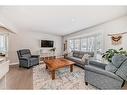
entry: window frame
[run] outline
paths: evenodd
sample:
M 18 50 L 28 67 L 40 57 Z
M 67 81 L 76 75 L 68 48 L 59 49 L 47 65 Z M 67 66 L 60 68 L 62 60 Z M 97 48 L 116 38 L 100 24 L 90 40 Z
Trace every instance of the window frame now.
M 3 36 L 4 38 L 4 43 L 3 41 L 4 45 L 4 49 L 2 50 L 0 46 L 0 53 L 7 53 L 8 51 L 8 34 L 6 33 L 0 33 L 0 36 Z
M 87 46 L 86 48 L 86 52 L 95 52 L 96 54 L 97 50 L 97 39 L 100 35 L 102 39 L 102 40 L 98 40 L 100 41 L 100 44 L 99 49 L 102 49 L 103 51 L 103 34 L 102 33 L 99 33 L 95 34 L 86 36 L 80 37 L 69 39 L 70 40 L 68 41 L 73 40 L 79 39 L 80 40 L 80 44 L 79 48 L 80 46 L 79 50 L 82 51 L 83 51 L 82 48 L 82 39 L 86 39 L 86 45 L 87 43 L 86 47 Z M 93 43 L 94 47 L 93 45 L 93 50 L 91 51 L 88 50 L 88 39 L 91 37 L 95 38 L 94 39 L 93 41 L 94 45 Z M 74 51 L 75 49 L 75 43 L 73 44 L 74 46 Z M 73 51 L 71 49 L 68 51 Z M 69 45 L 67 46 L 70 46 L 70 42 Z

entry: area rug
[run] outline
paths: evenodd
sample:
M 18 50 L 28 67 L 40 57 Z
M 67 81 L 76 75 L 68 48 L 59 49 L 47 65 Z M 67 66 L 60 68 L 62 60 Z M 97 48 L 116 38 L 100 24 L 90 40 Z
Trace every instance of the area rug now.
M 97 88 L 91 85 L 86 86 L 84 82 L 84 70 L 76 66 L 74 66 L 73 71 L 74 72 L 70 72 L 70 68 L 68 67 L 62 68 L 57 71 L 56 72 L 56 78 L 53 80 L 52 80 L 50 72 L 45 68 L 45 64 L 41 64 L 39 65 L 34 67 L 33 70 L 33 89 L 37 89 L 36 90 L 40 89 L 45 90 L 43 89 L 56 90 L 84 90 L 82 89 L 87 90 L 93 90 L 97 89 Z

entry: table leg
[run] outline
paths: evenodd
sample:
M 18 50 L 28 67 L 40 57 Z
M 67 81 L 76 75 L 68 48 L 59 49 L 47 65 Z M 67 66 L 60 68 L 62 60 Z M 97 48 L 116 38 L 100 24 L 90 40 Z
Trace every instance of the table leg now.
M 55 78 L 55 70 L 53 70 L 52 72 L 51 70 L 52 76 L 52 80 L 56 79 Z
M 70 65 L 70 72 L 73 72 L 73 65 Z

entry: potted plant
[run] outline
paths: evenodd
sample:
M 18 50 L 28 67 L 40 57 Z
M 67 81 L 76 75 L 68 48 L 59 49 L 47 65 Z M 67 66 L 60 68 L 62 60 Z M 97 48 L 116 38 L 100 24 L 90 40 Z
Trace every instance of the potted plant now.
M 54 46 L 52 49 L 49 50 L 54 54 L 56 49 Z
M 56 48 L 55 47 L 51 49 L 49 50 L 55 52 Z
M 123 50 L 123 48 L 118 49 L 120 50 L 113 49 L 109 49 L 103 54 L 102 58 L 103 58 L 110 62 L 112 61 L 112 57 L 115 55 L 123 55 L 127 56 L 127 51 Z

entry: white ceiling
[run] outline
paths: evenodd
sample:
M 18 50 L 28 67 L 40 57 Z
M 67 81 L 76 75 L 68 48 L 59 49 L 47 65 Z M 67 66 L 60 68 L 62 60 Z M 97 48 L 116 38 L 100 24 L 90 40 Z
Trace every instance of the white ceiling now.
M 13 25 L 14 25 L 16 29 L 20 30 L 21 29 L 28 31 L 32 31 L 39 32 L 49 33 L 62 36 L 67 34 L 72 33 L 81 29 L 84 29 L 94 25 L 99 24 L 104 22 L 126 14 L 127 12 L 127 7 L 123 7 L 101 6 L 6 6 L 2 7 L 1 5 L 0 10 L 0 15 L 1 15 L 9 22 Z

